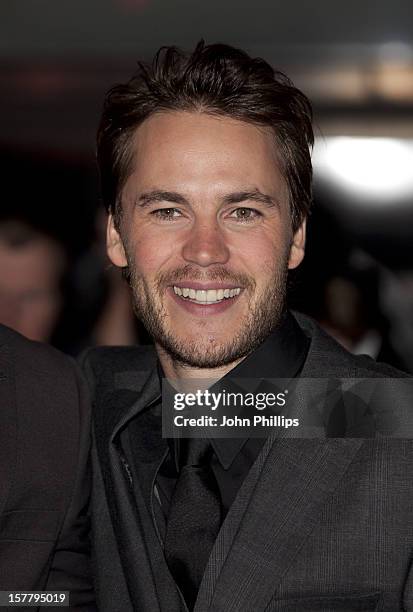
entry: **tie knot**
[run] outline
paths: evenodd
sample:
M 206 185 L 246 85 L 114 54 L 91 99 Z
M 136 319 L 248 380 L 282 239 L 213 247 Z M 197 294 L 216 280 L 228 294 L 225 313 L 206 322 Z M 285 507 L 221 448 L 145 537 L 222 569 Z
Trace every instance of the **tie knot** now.
M 210 441 L 206 439 L 194 438 L 187 438 L 185 439 L 181 439 L 180 448 L 180 463 L 181 467 L 186 466 L 197 466 L 204 465 L 208 462 L 212 449 Z

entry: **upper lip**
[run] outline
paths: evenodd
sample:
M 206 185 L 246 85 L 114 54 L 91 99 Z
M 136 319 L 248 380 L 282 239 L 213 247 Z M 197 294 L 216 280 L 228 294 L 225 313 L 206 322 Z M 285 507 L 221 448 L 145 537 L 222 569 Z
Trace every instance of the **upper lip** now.
M 240 288 L 239 284 L 220 282 L 216 281 L 216 282 L 212 281 L 203 283 L 198 282 L 186 281 L 185 282 L 173 283 L 172 287 L 173 286 L 183 289 L 183 288 L 187 288 L 197 290 L 220 289 L 231 289 Z

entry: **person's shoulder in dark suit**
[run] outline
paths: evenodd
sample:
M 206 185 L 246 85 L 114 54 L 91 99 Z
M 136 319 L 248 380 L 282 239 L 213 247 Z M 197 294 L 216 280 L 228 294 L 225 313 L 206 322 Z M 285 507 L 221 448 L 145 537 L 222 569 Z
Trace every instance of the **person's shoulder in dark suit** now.
M 94 610 L 89 563 L 88 522 L 88 504 L 90 489 L 88 462 L 90 434 L 90 406 L 86 387 L 74 361 L 51 347 L 30 341 L 0 324 L 0 590 L 59 590 L 70 591 L 70 607 L 79 610 Z
M 368 355 L 362 354 L 353 354 L 341 345 L 314 320 L 309 316 L 293 311 L 293 315 L 310 342 L 307 360 L 311 359 L 311 376 L 315 371 L 320 377 L 337 375 L 351 377 L 360 377 L 405 378 L 412 376 L 385 362 L 377 361 Z

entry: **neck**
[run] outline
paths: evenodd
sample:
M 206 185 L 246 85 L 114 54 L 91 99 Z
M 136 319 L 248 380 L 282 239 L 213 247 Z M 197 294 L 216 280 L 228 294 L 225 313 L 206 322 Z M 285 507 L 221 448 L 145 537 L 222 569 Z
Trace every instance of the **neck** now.
M 193 379 L 213 379 L 217 381 L 223 377 L 240 363 L 246 357 L 243 357 L 228 364 L 214 368 L 200 368 L 189 366 L 172 358 L 162 347 L 156 344 L 156 348 L 159 359 L 166 378 L 174 380 Z

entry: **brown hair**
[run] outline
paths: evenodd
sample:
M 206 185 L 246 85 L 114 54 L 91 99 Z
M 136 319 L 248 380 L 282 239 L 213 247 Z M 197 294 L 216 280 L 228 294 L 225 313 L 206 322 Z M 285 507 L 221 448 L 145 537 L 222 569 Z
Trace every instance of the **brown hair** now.
M 136 128 L 152 114 L 162 111 L 193 111 L 230 117 L 258 125 L 271 127 L 274 132 L 284 177 L 288 186 L 293 230 L 297 229 L 310 210 L 312 198 L 311 186 L 312 180 L 311 150 L 313 143 L 312 112 L 309 100 L 283 73 L 274 71 L 267 62 L 259 58 L 252 58 L 243 51 L 224 44 L 205 45 L 201 40 L 190 55 L 174 47 L 162 47 L 157 53 L 151 65 L 139 63 L 137 72 L 127 83 L 114 86 L 106 96 L 97 139 L 97 153 L 101 182 L 101 192 L 105 208 L 115 216 L 115 223 L 119 223 L 121 213 L 120 198 L 122 189 L 131 171 L 132 155 L 130 144 Z

